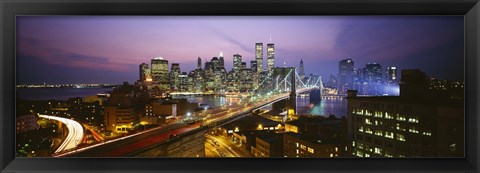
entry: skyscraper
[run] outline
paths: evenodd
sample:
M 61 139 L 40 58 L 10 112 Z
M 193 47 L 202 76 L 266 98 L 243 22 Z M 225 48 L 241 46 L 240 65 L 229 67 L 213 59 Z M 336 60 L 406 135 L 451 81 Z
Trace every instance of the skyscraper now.
M 257 61 L 250 61 L 250 65 L 252 65 L 250 67 L 253 73 L 254 71 L 256 74 L 257 70 Z
M 241 66 L 240 70 L 242 70 L 246 69 L 246 62 L 241 62 Z
M 160 84 L 160 89 L 165 90 L 167 90 L 169 87 L 168 82 L 168 60 L 164 60 L 163 57 L 158 57 L 151 60 L 151 74 L 154 82 L 155 82 L 158 84 Z
M 300 64 L 300 69 L 299 67 L 300 71 L 300 75 L 299 73 L 301 80 L 304 80 L 305 76 L 304 70 L 304 66 L 303 59 L 301 59 Z
M 148 65 L 149 64 L 143 63 L 139 65 L 139 81 L 143 82 L 147 80 L 146 79 L 148 74 L 149 69 Z
M 202 65 L 200 56 L 199 58 L 198 56 L 197 65 L 197 69 L 201 69 Z
M 274 44 L 272 43 L 268 43 L 267 46 L 267 58 L 268 72 L 271 73 L 273 68 L 274 68 Z
M 233 57 L 233 70 L 236 74 L 237 73 L 240 71 L 241 67 L 242 60 L 242 56 L 238 54 L 234 54 Z
M 374 83 L 381 83 L 382 81 L 382 67 L 380 64 L 376 63 L 367 63 L 365 67 L 365 75 L 367 75 L 363 78 L 367 81 L 365 82 Z
M 386 77 L 385 79 L 387 84 L 391 84 L 396 83 L 397 79 L 397 68 L 393 66 L 394 67 L 387 67 L 386 70 Z
M 178 78 L 181 73 L 180 67 L 179 63 L 172 63 L 171 68 L 169 80 L 170 79 L 169 85 L 170 84 L 171 89 L 176 91 L 177 90 L 179 89 L 179 85 L 180 83 L 179 78 Z
M 338 81 L 337 81 L 339 93 L 344 94 L 345 94 L 347 89 L 352 86 L 353 82 L 353 76 L 354 70 L 353 72 L 354 67 L 354 63 L 352 59 L 344 59 L 339 62 L 339 74 L 337 75 Z
M 219 61 L 220 67 L 224 68 L 225 67 L 224 64 L 224 59 L 223 52 L 220 52 L 219 57 Z
M 257 73 L 261 73 L 263 70 L 263 43 L 257 43 L 255 44 L 256 49 L 255 56 L 256 54 L 257 68 Z

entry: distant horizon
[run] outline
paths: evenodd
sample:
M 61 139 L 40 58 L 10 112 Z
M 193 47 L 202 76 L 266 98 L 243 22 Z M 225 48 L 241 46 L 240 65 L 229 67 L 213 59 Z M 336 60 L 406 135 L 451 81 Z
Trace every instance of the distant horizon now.
M 464 81 L 464 25 L 463 16 L 255 16 L 118 16 L 18 16 L 17 21 L 17 84 L 74 84 L 91 83 L 120 84 L 126 81 L 132 83 L 138 79 L 138 66 L 142 63 L 150 64 L 150 60 L 156 57 L 164 57 L 169 63 L 169 70 L 172 63 L 179 63 L 182 72 L 189 72 L 197 67 L 197 57 L 202 57 L 202 69 L 207 61 L 223 52 L 227 71 L 232 70 L 232 56 L 237 53 L 242 55 L 242 61 L 247 63 L 247 69 L 254 59 L 255 43 L 260 42 L 264 44 L 263 61 L 266 69 L 266 44 L 270 42 L 270 37 L 275 46 L 275 67 L 292 66 L 299 68 L 300 59 L 304 61 L 306 75 L 315 74 L 321 75 L 324 81 L 328 81 L 330 75 L 338 75 L 338 62 L 343 59 L 352 58 L 356 68 L 363 68 L 368 63 L 380 63 L 384 74 L 386 66 L 397 66 L 399 76 L 402 69 L 420 69 L 428 75 L 447 80 Z

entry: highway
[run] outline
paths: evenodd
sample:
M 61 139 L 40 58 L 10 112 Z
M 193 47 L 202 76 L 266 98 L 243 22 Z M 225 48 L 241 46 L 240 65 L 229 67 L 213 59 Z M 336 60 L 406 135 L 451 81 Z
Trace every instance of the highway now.
M 75 121 L 70 119 L 60 117 L 45 115 L 39 115 L 39 117 L 58 121 L 66 125 L 68 132 L 67 136 L 63 141 L 63 143 L 59 146 L 55 152 L 56 153 L 57 153 L 77 147 L 77 145 L 81 143 L 84 135 L 84 133 L 82 125 Z
M 252 111 L 269 104 L 289 97 L 289 93 L 282 93 L 269 96 L 266 98 L 259 97 L 258 99 L 248 102 L 246 101 L 241 104 L 236 104 L 233 106 L 220 107 L 198 113 L 194 113 L 192 117 L 182 117 L 177 121 L 173 123 L 154 128 L 127 136 L 80 148 L 70 151 L 55 154 L 54 157 L 60 157 L 72 155 L 91 157 L 112 157 L 125 156 L 138 150 L 141 150 L 148 147 L 168 139 L 170 134 L 180 135 L 187 132 L 204 127 L 207 127 L 211 125 L 218 126 L 232 122 L 245 116 Z M 187 125 L 183 120 L 192 119 L 195 123 L 191 125 Z M 302 92 L 312 88 L 297 89 L 297 92 Z
M 251 157 L 251 154 L 243 149 L 237 147 L 236 145 L 229 141 L 229 139 L 223 137 L 211 135 L 209 134 L 205 134 L 206 140 L 206 150 L 212 148 L 212 147 L 217 151 L 220 153 L 221 157 Z

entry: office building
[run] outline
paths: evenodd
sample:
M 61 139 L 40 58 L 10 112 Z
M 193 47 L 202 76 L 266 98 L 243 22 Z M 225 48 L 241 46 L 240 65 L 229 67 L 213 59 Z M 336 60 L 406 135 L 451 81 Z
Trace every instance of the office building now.
M 397 83 L 397 68 L 393 66 L 394 67 L 387 67 L 386 70 L 386 75 L 385 82 L 388 84 L 393 84 Z
M 202 65 L 202 62 L 200 57 L 198 57 L 197 62 L 197 69 L 201 69 Z
M 143 82 L 146 81 L 147 77 L 148 75 L 149 77 L 150 70 L 148 66 L 148 64 L 144 63 L 143 63 L 139 65 L 139 81 Z
M 353 86 L 354 65 L 354 61 L 351 59 L 344 59 L 339 62 L 339 72 L 337 76 L 337 86 L 339 94 L 345 94 L 348 89 Z
M 257 73 L 261 73 L 263 70 L 263 43 L 256 43 L 255 46 L 255 55 L 257 63 Z
M 382 83 L 382 67 L 380 64 L 376 63 L 367 63 L 364 70 L 364 80 L 369 83 L 372 84 L 378 83 Z
M 250 68 L 252 71 L 252 72 L 256 73 L 257 71 L 257 61 L 250 61 Z
M 272 43 L 268 43 L 267 46 L 267 64 L 268 72 L 271 73 L 272 73 L 272 69 L 274 68 L 274 44 Z
M 241 67 L 242 60 L 242 56 L 238 54 L 234 54 L 233 57 L 233 70 L 236 74 L 237 73 L 240 71 Z
M 300 68 L 299 66 L 300 73 L 299 71 L 300 74 L 299 75 L 301 80 L 304 80 L 305 79 L 304 66 L 303 59 L 301 59 L 300 64 Z
M 158 84 L 160 89 L 164 91 L 169 89 L 170 88 L 169 83 L 168 65 L 168 61 L 163 59 L 162 57 L 158 57 L 151 60 L 151 73 L 153 81 L 157 84 Z
M 220 52 L 218 59 L 219 57 L 219 66 L 223 68 L 225 67 L 224 64 L 224 57 L 223 52 Z
M 457 100 L 437 94 L 436 90 L 428 88 L 429 84 L 427 76 L 421 70 L 402 70 L 400 85 L 400 96 L 357 97 L 357 92 L 354 90 L 349 91 L 348 98 L 348 120 L 349 138 L 353 149 L 351 154 L 358 157 L 464 157 L 464 113 L 463 100 Z
M 347 129 L 346 131 L 347 121 L 345 118 L 336 118 L 333 114 L 328 117 L 316 116 L 301 116 L 296 120 L 285 122 L 284 147 L 284 157 L 344 157 L 348 156 L 348 150 Z
M 180 65 L 177 63 L 172 63 L 170 72 L 169 77 L 170 90 L 172 91 L 176 91 L 179 90 L 180 81 L 179 80 L 179 75 L 181 74 Z

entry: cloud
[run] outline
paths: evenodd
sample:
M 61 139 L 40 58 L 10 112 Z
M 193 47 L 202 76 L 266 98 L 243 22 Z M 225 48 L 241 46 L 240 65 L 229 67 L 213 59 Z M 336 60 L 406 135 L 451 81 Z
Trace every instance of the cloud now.
M 43 62 L 54 65 L 66 66 L 73 67 L 79 67 L 89 69 L 105 69 L 113 71 L 123 71 L 130 70 L 129 64 L 119 63 L 113 63 L 106 57 L 93 56 L 71 52 L 64 51 L 59 49 L 51 48 L 47 46 L 42 42 L 36 39 L 29 38 L 20 39 L 17 43 L 17 57 L 21 58 L 30 57 L 37 58 L 43 60 Z
M 205 27 L 215 35 L 224 40 L 234 45 L 235 45 L 243 50 L 243 51 L 248 52 L 252 51 L 253 50 L 252 47 L 254 46 L 249 46 L 228 35 L 215 29 L 211 27 Z
M 378 60 L 386 58 L 391 60 L 407 58 L 411 56 L 448 43 L 458 35 L 452 33 L 452 28 L 447 25 L 451 23 L 440 21 L 426 21 L 421 18 L 395 18 L 387 20 L 380 18 L 376 18 L 378 19 L 353 21 L 346 25 L 336 41 L 335 51 L 346 57 L 361 58 L 366 58 Z

